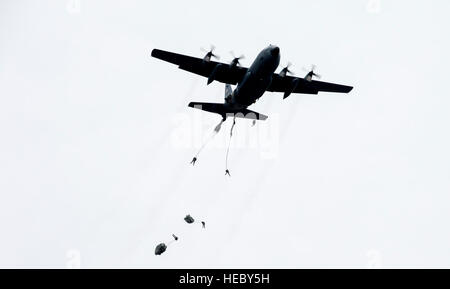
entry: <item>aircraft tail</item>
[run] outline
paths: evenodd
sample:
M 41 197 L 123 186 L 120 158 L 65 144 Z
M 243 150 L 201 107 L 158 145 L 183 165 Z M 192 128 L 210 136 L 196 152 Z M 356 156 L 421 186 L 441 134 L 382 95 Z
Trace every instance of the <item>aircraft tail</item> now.
M 194 108 L 213 113 L 216 113 L 220 115 L 225 119 L 227 117 L 234 117 L 250 119 L 257 120 L 266 120 L 268 117 L 265 115 L 246 109 L 231 109 L 228 105 L 219 103 L 212 103 L 196 102 L 192 102 L 187 106 Z

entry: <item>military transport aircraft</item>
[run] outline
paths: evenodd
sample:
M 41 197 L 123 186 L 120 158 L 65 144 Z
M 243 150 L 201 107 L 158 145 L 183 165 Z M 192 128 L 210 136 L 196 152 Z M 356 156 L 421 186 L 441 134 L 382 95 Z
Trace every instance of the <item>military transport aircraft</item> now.
M 215 80 L 226 84 L 225 89 L 225 103 L 190 102 L 188 107 L 198 108 L 205 111 L 220 114 L 224 121 L 227 116 L 265 120 L 268 116 L 246 109 L 263 95 L 265 91 L 278 92 L 285 93 L 283 98 L 287 98 L 291 93 L 317 94 L 321 91 L 326 92 L 349 93 L 354 87 L 313 80 L 313 77 L 320 77 L 314 72 L 314 68 L 303 78 L 294 77 L 289 69 L 289 64 L 278 73 L 274 73 L 280 64 L 280 47 L 271 45 L 261 51 L 249 68 L 241 67 L 239 60 L 244 57 L 236 57 L 228 64 L 213 61 L 212 58 L 218 59 L 218 56 L 213 53 L 214 47 L 202 58 L 198 58 L 165 51 L 157 49 L 153 49 L 151 55 L 156 58 L 178 65 L 179 68 L 208 78 L 207 83 L 208 85 Z M 233 92 L 231 85 L 238 85 Z

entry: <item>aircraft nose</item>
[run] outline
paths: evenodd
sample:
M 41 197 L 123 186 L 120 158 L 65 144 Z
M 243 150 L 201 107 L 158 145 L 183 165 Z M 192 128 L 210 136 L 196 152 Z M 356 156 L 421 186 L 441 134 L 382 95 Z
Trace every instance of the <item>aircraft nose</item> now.
M 272 56 L 276 56 L 275 57 L 279 55 L 280 51 L 279 47 L 276 47 L 276 46 L 272 48 L 271 51 Z

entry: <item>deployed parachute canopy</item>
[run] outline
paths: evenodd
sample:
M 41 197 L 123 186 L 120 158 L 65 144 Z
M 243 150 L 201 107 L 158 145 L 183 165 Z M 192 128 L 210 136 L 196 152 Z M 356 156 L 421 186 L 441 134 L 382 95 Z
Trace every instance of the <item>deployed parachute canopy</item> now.
M 164 243 L 160 243 L 160 244 L 156 246 L 155 251 L 155 255 L 160 255 L 166 251 L 167 247 Z
M 191 224 L 195 222 L 194 218 L 190 215 L 189 214 L 183 219 L 189 224 Z M 206 223 L 203 221 L 201 221 L 202 227 L 203 228 L 205 228 Z
M 189 215 L 185 215 L 187 216 L 183 219 L 189 224 L 195 223 L 193 222 L 195 221 L 193 217 Z
M 155 251 L 155 255 L 159 255 L 163 254 L 172 243 L 178 241 L 179 239 L 178 235 L 172 234 L 172 238 L 174 239 L 166 243 L 161 243 L 156 246 Z M 188 224 L 192 224 L 196 222 L 195 221 L 194 219 L 190 214 L 186 215 L 184 219 Z M 205 228 L 206 223 L 203 221 L 201 221 L 202 227 L 203 228 Z

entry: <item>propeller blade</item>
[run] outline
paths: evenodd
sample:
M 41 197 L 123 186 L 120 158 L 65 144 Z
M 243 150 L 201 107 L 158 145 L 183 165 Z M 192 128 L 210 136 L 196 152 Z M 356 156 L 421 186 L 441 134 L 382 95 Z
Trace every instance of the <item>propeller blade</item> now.
M 295 74 L 292 70 L 288 69 L 290 68 L 292 64 L 291 62 L 287 62 L 287 65 L 283 68 L 283 72 L 284 70 L 286 74 L 294 75 Z
M 244 55 L 241 55 L 238 57 L 237 58 L 233 51 L 230 51 L 230 53 L 233 58 L 231 62 L 230 63 L 230 64 L 235 65 L 240 65 L 240 60 L 243 59 L 244 59 Z
M 214 45 L 210 45 L 210 49 L 209 51 L 202 47 L 200 47 L 200 50 L 205 53 L 206 53 L 205 57 L 209 57 L 209 58 L 213 57 L 217 59 L 219 59 L 221 58 L 217 55 L 213 53 L 215 49 L 215 46 Z
M 311 70 L 307 70 L 306 68 L 302 67 L 303 70 L 307 72 L 307 76 L 306 77 L 310 78 L 312 80 L 313 77 L 315 77 L 319 79 L 321 78 L 321 75 L 318 74 L 314 72 L 316 68 L 316 65 L 312 64 L 314 65 L 311 65 Z

